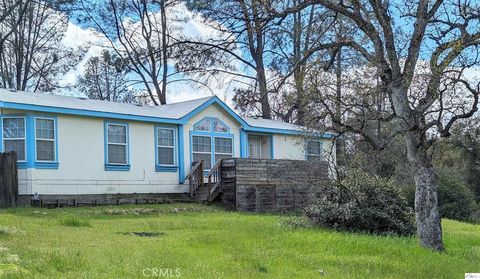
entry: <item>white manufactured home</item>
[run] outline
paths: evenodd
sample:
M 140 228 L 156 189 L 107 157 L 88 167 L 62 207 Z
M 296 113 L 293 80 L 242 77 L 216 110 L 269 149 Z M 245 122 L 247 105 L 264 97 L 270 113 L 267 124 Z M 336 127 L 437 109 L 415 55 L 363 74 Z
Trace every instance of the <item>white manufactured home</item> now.
M 141 106 L 80 98 L 13 91 L 1 89 L 0 97 L 1 152 L 16 151 L 18 160 L 19 195 L 30 196 L 36 193 L 40 195 L 64 195 L 158 193 L 186 193 L 190 190 L 185 180 L 193 162 L 203 160 L 205 170 L 211 168 L 217 160 L 231 157 L 299 160 L 320 159 L 335 162 L 334 142 L 332 134 L 325 133 L 307 137 L 303 127 L 277 121 L 241 117 L 217 97 L 210 97 L 155 107 Z

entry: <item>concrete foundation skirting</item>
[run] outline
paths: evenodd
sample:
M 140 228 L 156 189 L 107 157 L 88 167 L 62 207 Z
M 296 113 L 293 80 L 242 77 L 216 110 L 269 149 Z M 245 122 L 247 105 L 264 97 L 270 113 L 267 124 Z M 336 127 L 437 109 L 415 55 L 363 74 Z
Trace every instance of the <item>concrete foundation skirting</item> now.
M 100 205 L 136 204 L 160 203 L 173 202 L 190 202 L 189 194 L 185 193 L 134 193 L 130 194 L 94 194 L 72 195 L 40 195 L 39 200 L 37 201 L 33 201 L 33 195 L 18 195 L 18 206 L 24 206 L 41 205 L 54 207 L 59 206 L 77 206 Z

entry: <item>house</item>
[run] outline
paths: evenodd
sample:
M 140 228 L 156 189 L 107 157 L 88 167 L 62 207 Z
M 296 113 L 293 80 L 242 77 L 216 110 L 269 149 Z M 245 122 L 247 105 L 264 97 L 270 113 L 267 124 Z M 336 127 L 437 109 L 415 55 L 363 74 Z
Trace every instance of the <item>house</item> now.
M 35 192 L 42 196 L 160 193 L 185 193 L 189 191 L 185 178 L 194 162 L 202 160 L 207 171 L 220 159 L 235 157 L 245 158 L 288 159 L 301 160 L 320 159 L 335 163 L 335 153 L 333 135 L 328 133 L 309 133 L 302 127 L 278 121 L 241 117 L 216 96 L 209 97 L 155 107 L 126 104 L 72 97 L 23 92 L 0 89 L 0 104 L 1 152 L 16 151 L 18 160 L 19 195 L 30 198 Z

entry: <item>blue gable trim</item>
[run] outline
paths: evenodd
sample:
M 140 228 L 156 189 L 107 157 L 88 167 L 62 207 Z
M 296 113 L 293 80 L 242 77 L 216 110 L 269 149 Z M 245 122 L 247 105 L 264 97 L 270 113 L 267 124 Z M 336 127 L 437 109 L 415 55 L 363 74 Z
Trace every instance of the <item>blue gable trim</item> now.
M 213 104 L 217 104 L 229 114 L 229 115 L 240 123 L 244 131 L 248 132 L 263 133 L 277 134 L 296 135 L 305 135 L 309 133 L 307 131 L 303 131 L 284 129 L 269 128 L 259 127 L 250 126 L 247 122 L 236 113 L 227 105 L 216 96 L 215 96 L 210 99 L 186 115 L 180 119 L 182 122 L 182 124 L 187 124 L 188 120 L 208 107 Z M 336 135 L 329 133 L 317 133 L 318 137 L 325 138 L 334 138 Z
M 182 122 L 182 124 L 186 124 L 190 118 L 191 119 L 194 116 L 208 107 L 213 104 L 217 104 L 218 105 L 226 111 L 230 116 L 236 120 L 243 126 L 248 126 L 248 123 L 244 120 L 229 107 L 216 96 L 215 96 L 210 99 L 189 113 L 180 119 Z

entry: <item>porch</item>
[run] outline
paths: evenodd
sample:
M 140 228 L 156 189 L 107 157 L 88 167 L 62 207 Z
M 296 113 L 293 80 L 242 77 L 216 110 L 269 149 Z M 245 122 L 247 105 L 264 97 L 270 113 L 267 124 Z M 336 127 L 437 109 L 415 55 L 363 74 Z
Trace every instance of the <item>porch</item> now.
M 249 212 L 261 212 L 280 211 L 285 212 L 301 210 L 308 201 L 315 183 L 330 178 L 328 163 L 323 161 L 315 161 L 271 159 L 234 158 L 219 160 L 212 168 L 205 177 L 204 174 L 202 161 L 197 162 L 192 168 L 187 177 L 189 183 L 190 195 L 192 199 L 202 202 L 208 202 L 219 201 L 225 206 L 233 210 Z

